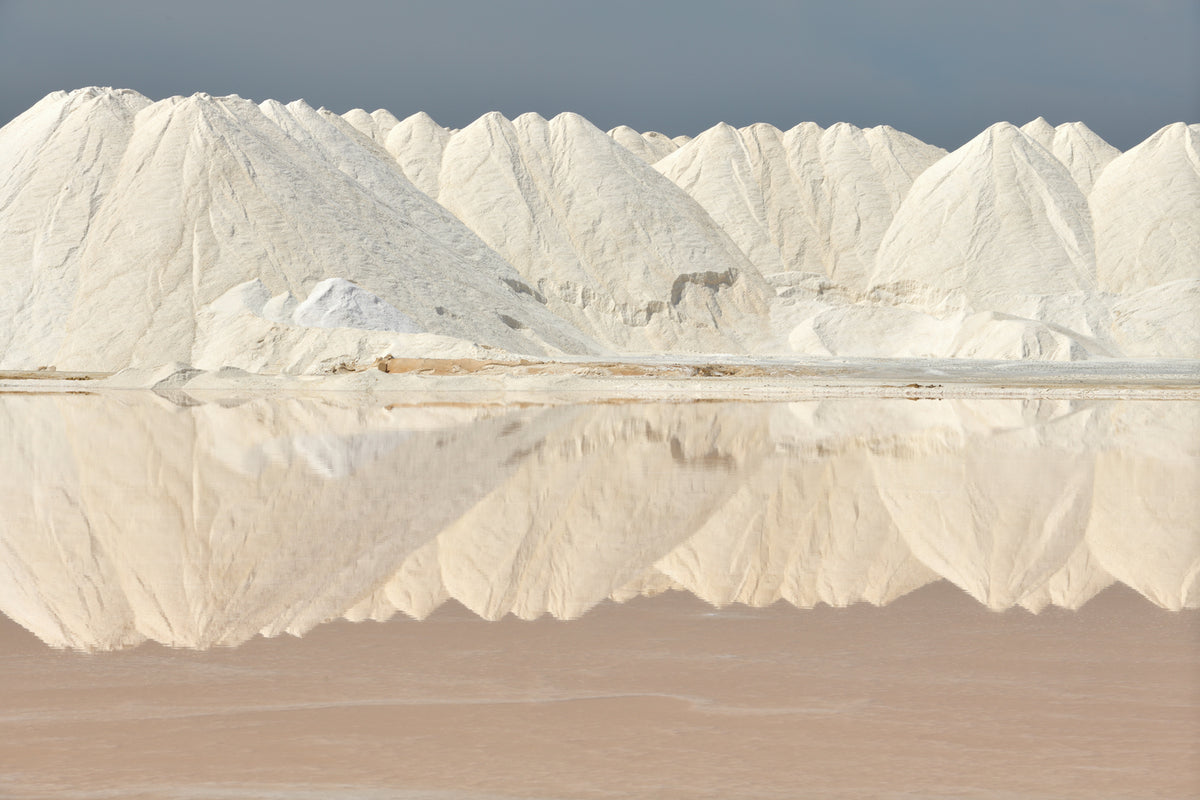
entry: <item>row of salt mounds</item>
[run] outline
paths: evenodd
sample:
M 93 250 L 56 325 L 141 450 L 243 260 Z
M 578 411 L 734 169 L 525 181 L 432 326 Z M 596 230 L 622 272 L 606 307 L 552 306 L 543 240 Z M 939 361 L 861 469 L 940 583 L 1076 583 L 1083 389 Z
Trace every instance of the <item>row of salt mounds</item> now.
M 969 188 L 985 183 L 975 203 L 965 203 L 942 186 L 945 180 L 922 179 L 961 214 L 955 232 L 970 237 L 1012 210 L 994 206 L 1026 203 L 1021 185 L 1041 182 L 1041 170 L 1066 173 L 1056 157 L 1008 125 L 992 129 L 1010 135 L 997 149 L 986 135 L 952 155 L 885 126 L 864 130 L 840 122 L 827 130 L 807 122 L 784 133 L 764 124 L 737 130 L 722 123 L 656 164 L 657 168 L 698 199 L 764 273 L 772 276 L 780 296 L 773 313 L 775 334 L 767 348 L 823 355 L 1069 359 L 1113 354 L 1105 310 L 1089 292 L 1063 295 L 1057 286 L 1048 297 L 1019 291 L 1017 300 L 990 295 L 978 303 L 963 297 L 960 273 L 950 277 L 952 286 L 929 287 L 905 268 L 905 279 L 885 288 L 881 305 L 869 290 L 876 285 L 879 249 L 889 230 L 907 230 L 910 222 L 895 220 L 915 180 L 934 164 Z M 1049 142 L 1083 179 L 1089 179 L 1117 152 L 1078 123 L 1049 129 Z M 1028 153 L 1011 154 L 1013 143 L 1034 151 L 1037 164 L 1017 178 L 987 168 L 996 154 L 1019 164 L 1028 160 Z M 1084 199 L 1073 196 L 1080 238 L 1091 234 Z M 1078 193 L 1073 173 L 1052 175 L 1063 194 Z M 1021 212 L 1034 226 L 1045 227 L 1046 216 L 1040 208 Z M 1028 275 L 1017 275 L 1010 286 L 1038 286 Z M 937 245 L 941 233 L 915 237 Z M 1095 259 L 1090 249 L 1079 261 L 1090 265 Z M 925 226 L 943 227 L 940 215 Z
M 270 291 L 305 295 L 322 280 L 339 276 L 353 282 L 405 315 L 421 330 L 520 353 L 595 352 L 596 344 L 535 300 L 512 268 L 451 214 L 413 186 L 388 154 L 365 139 L 340 118 L 297 102 L 288 106 L 198 95 L 153 103 L 131 92 L 90 89 L 51 95 L 0 131 L 0 174 L 5 175 L 0 210 L 0 251 L 6 254 L 5 318 L 0 365 L 14 367 L 50 364 L 67 368 L 105 369 L 193 360 L 198 312 L 238 283 L 259 279 Z
M 872 271 L 879 243 L 914 179 L 946 152 L 886 126 L 863 130 L 843 122 L 824 130 L 813 123 L 804 123 L 784 132 L 763 123 L 738 130 L 722 122 L 655 164 L 655 168 L 694 197 L 731 236 L 765 275 L 788 271 L 816 273 L 852 290 L 864 291 Z
M 385 111 L 338 116 L 306 106 L 198 96 L 153 103 L 135 92 L 90 89 L 51 95 L 0 132 L 0 230 L 5 286 L 0 298 L 0 367 L 112 368 L 170 362 L 310 365 L 360 359 L 393 343 L 346 317 L 324 341 L 296 320 L 249 312 L 238 341 L 216 324 L 221 297 L 247 281 L 259 281 L 267 294 L 303 296 L 323 281 L 340 277 L 412 322 L 406 352 L 446 352 L 449 339 L 522 353 L 625 351 L 731 351 L 1018 358 L 1200 356 L 1200 181 L 1196 126 L 1172 125 L 1121 156 L 1079 123 L 993 127 L 912 181 L 941 151 L 887 128 L 802 125 L 784 134 L 768 125 L 714 128 L 691 142 L 617 128 L 605 135 L 573 115 L 508 121 L 494 113 L 455 133 L 420 113 L 402 121 Z M 677 148 L 656 165 L 676 187 L 630 151 L 635 138 Z M 760 274 L 771 274 L 779 295 L 768 315 L 770 291 Z M 302 338 L 306 343 L 293 359 L 286 350 Z
M 1196 126 L 1171 125 L 1120 156 L 1079 123 L 1053 129 L 1038 119 L 1021 129 L 999 122 L 917 178 L 879 249 L 874 284 L 893 300 L 940 315 L 951 309 L 1005 313 L 1066 336 L 1084 352 L 1141 357 L 1200 357 L 1196 335 L 1177 323 L 1200 315 L 1196 289 L 1200 271 L 1200 173 L 1197 168 Z M 1094 177 L 1090 198 L 1080 190 Z
M 690 141 L 689 137 L 683 136 L 672 139 L 664 134 L 654 131 L 640 133 L 628 126 L 621 125 L 606 132 L 612 139 L 649 164 L 654 164 L 677 150 L 683 145 Z
M 511 121 L 494 111 L 451 135 L 423 114 L 392 125 L 383 139 L 407 176 L 475 231 L 517 269 L 551 310 L 602 343 L 625 352 L 741 352 L 764 336 L 771 291 L 753 264 L 702 207 L 643 161 L 576 114 L 562 114 L 549 121 L 530 113 Z M 369 132 L 378 120 L 364 112 L 352 116 Z

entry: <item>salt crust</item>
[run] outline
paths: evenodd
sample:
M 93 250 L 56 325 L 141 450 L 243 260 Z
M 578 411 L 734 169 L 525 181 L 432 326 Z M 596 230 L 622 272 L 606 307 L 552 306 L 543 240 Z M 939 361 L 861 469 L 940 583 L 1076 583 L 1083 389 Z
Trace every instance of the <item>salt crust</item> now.
M 1080 123 L 998 123 L 949 155 L 889 127 L 718 125 L 693 139 L 618 127 L 605 134 L 577 115 L 504 117 L 492 112 L 459 131 L 446 130 L 422 112 L 401 120 L 386 111 L 334 113 L 303 104 L 198 95 L 152 102 L 134 91 L 94 88 L 52 93 L 0 131 L 0 369 L 114 370 L 179 362 L 214 369 L 230 364 L 255 372 L 324 372 L 390 355 L 412 357 L 712 354 L 1071 360 L 1102 358 L 1199 358 L 1200 258 L 1200 125 L 1171 124 L 1122 155 Z

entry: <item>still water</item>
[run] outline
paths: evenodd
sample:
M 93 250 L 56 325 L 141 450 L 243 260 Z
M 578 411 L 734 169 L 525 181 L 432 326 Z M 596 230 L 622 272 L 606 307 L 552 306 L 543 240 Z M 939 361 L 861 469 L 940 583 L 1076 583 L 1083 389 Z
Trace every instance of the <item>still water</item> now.
M 618 404 L 538 407 L 386 406 L 340 398 L 201 398 L 115 391 L 104 395 L 0 396 L 0 646 L 0 796 L 295 797 L 1054 797 L 1195 796 L 1200 781 L 1200 405 L 1180 402 L 826 400 L 791 404 Z

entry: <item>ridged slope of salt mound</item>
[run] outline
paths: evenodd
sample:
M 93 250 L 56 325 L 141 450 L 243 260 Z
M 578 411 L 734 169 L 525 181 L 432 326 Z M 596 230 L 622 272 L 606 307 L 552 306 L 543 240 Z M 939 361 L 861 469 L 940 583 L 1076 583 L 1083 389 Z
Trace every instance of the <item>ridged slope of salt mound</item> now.
M 623 351 L 743 352 L 747 343 L 763 337 L 771 291 L 755 267 L 697 203 L 642 161 L 578 115 L 562 114 L 549 121 L 530 113 L 511 121 L 491 112 L 452 136 L 445 150 L 436 198 L 509 261 L 553 311 L 599 341 Z
M 1096 234 L 1097 273 L 1102 289 L 1116 293 L 1133 293 L 1175 280 L 1200 278 L 1200 126 L 1177 123 L 1167 126 L 1108 164 L 1094 186 L 1090 199 Z
M 607 134 L 619 144 L 649 164 L 653 164 L 680 148 L 680 145 L 665 135 L 654 131 L 639 133 L 628 126 L 621 125 L 608 131 Z
M 0 212 L 0 249 L 20 251 L 32 235 L 66 254 L 65 280 L 51 293 L 4 293 L 24 305 L 14 310 L 50 330 L 21 348 L 10 342 L 0 356 L 1 365 L 55 364 L 61 368 L 108 369 L 191 360 L 196 334 L 195 312 L 238 283 L 257 278 L 272 291 L 307 295 L 315 283 L 330 277 L 347 278 L 401 311 L 424 330 L 519 352 L 587 352 L 596 345 L 531 298 L 518 274 L 455 218 L 408 182 L 390 157 L 335 115 L 319 113 L 299 101 L 288 106 L 201 95 L 149 104 L 110 90 L 86 90 L 49 101 L 5 127 L 4 157 L 27 154 L 9 173 L 13 199 Z M 69 211 L 70 225 L 53 225 L 57 209 Z M 38 188 L 52 181 L 61 189 L 55 195 Z M 106 146 L 87 148 L 99 134 Z M 43 265 L 37 275 L 56 273 Z
M 0 263 L 4 282 L 0 294 L 0 364 L 27 367 L 52 364 L 68 333 L 64 324 L 78 295 L 82 273 L 91 268 L 81 246 L 88 234 L 95 210 L 109 194 L 118 176 L 121 159 L 132 134 L 136 114 L 151 103 L 137 92 L 87 89 L 71 93 L 57 92 L 47 96 L 13 122 L 0 129 Z
M 936 307 L 951 293 L 962 292 L 974 308 L 1019 313 L 1003 296 L 1096 292 L 1095 253 L 1088 203 L 1065 166 L 1041 145 L 1009 123 L 998 123 L 929 168 L 914 181 L 880 245 L 873 282 Z
M 784 133 L 770 125 L 757 124 L 739 130 L 722 123 L 708 130 L 656 164 L 656 168 L 699 201 L 717 223 L 727 231 L 765 275 L 789 270 L 818 273 L 854 291 L 866 290 L 879 243 L 913 180 L 946 152 L 886 126 L 863 130 L 843 122 L 824 130 L 812 123 L 804 123 Z

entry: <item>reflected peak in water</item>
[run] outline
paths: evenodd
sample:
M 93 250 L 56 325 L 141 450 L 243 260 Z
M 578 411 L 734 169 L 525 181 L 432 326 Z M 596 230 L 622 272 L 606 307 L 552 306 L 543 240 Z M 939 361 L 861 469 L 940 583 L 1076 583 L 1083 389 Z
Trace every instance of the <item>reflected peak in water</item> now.
M 5 525 L 0 530 L 0 610 L 52 646 L 104 651 L 150 640 L 189 649 L 238 644 L 256 635 L 302 634 L 330 618 L 385 619 L 398 612 L 421 619 L 452 597 L 482 617 L 577 617 L 599 603 L 674 589 L 691 592 L 713 604 L 882 605 L 935 580 L 947 579 L 991 609 L 1078 607 L 1112 583 L 1121 581 L 1167 610 L 1200 607 L 1200 412 L 1195 404 L 1175 402 L 825 400 L 791 404 L 646 404 L 534 407 L 371 407 L 296 397 L 179 405 L 146 392 L 110 395 L 0 398 Z

